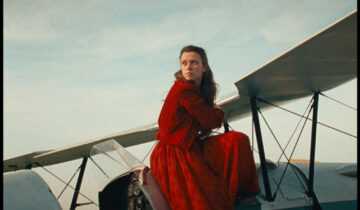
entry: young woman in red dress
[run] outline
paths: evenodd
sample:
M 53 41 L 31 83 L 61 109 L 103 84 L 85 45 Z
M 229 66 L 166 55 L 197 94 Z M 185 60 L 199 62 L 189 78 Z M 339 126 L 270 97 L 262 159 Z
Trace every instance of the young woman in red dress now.
M 159 130 L 157 134 L 158 143 L 152 152 L 150 161 L 152 173 L 169 203 L 172 210 L 234 210 L 235 200 L 251 195 L 255 195 L 259 190 L 258 182 L 254 160 L 250 146 L 248 137 L 240 132 L 230 131 L 223 134 L 209 136 L 212 129 L 221 127 L 223 122 L 224 114 L 222 110 L 214 104 L 216 92 L 216 85 L 214 81 L 212 72 L 209 66 L 205 50 L 199 47 L 191 45 L 183 48 L 180 53 L 180 69 L 175 75 L 176 79 L 166 98 L 158 120 Z

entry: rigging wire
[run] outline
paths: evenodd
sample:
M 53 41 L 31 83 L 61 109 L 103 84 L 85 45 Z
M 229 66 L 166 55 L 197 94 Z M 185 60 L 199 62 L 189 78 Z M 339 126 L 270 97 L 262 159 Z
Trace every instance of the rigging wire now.
M 302 115 L 302 116 L 299 120 L 296 126 L 295 127 L 295 128 L 289 138 L 289 140 L 288 140 L 286 145 L 285 146 L 284 151 L 285 151 L 292 140 L 296 132 L 297 131 L 300 124 L 304 118 L 306 113 L 310 107 L 313 101 L 313 98 L 312 98 L 309 103 L 307 107 Z M 277 161 L 277 163 L 278 165 L 282 157 L 282 154 L 281 154 Z
M 259 101 L 273 106 L 283 110 L 300 117 L 305 118 L 302 115 L 288 109 L 282 107 L 278 105 L 272 103 L 261 98 L 257 98 Z M 317 121 L 318 124 L 333 130 L 344 134 L 354 138 L 357 139 L 357 136 L 356 136 L 352 134 L 342 130 L 326 124 L 319 121 Z M 307 117 L 304 119 L 311 120 L 313 119 L 309 117 Z
M 150 149 L 146 154 L 142 160 L 141 162 L 146 165 L 144 162 L 145 160 L 150 154 L 153 150 L 155 146 L 157 143 L 158 142 L 154 142 Z
M 36 162 L 37 163 L 33 163 L 39 166 L 44 170 L 53 176 L 61 182 L 65 184 L 67 184 L 66 181 L 65 181 L 56 175 L 48 169 L 47 169 L 42 165 L 41 164 Z M 85 195 L 79 191 L 79 194 L 88 200 L 93 204 L 97 206 L 99 206 L 98 204 Z M 74 188 L 73 186 L 69 184 L 68 186 L 72 189 L 75 190 L 75 186 Z
M 280 187 L 279 190 L 279 191 L 282 197 L 285 198 L 286 197 L 282 190 L 281 189 Z M 273 177 L 271 177 L 273 182 L 276 184 L 279 184 L 275 178 Z M 274 198 L 275 198 L 275 197 L 274 196 Z
M 270 126 L 265 118 L 263 114 L 260 110 L 260 108 L 258 111 L 260 114 L 266 125 L 273 137 L 280 148 L 281 152 L 282 150 L 282 156 L 283 154 L 288 161 L 289 161 L 288 157 L 286 155 L 284 150 L 278 140 Z
M 353 107 L 338 100 L 322 93 L 323 92 L 319 92 L 319 94 L 335 102 L 337 102 L 337 103 L 342 105 L 355 111 L 357 111 L 357 108 Z
M 80 167 L 78 167 L 77 170 L 76 169 L 74 173 L 66 184 L 63 189 L 57 197 L 57 200 L 59 200 L 62 195 L 65 191 L 75 176 L 80 169 Z
M 300 169 L 298 169 L 296 165 L 292 164 L 290 164 L 290 165 L 293 170 L 299 172 L 297 173 L 293 173 L 299 178 L 297 179 L 301 180 L 300 182 L 302 187 L 303 187 L 304 192 L 306 193 L 307 189 L 307 186 L 305 182 L 304 184 L 304 180 L 306 180 L 306 178 Z M 302 177 L 299 177 L 300 176 Z
M 304 122 L 297 139 L 289 158 L 291 160 L 292 157 L 294 153 L 300 139 L 302 133 L 305 127 L 307 121 L 305 119 Z M 288 161 L 282 174 L 278 185 L 277 186 L 277 187 L 274 193 L 273 198 L 275 199 L 276 196 L 281 183 L 284 177 L 288 167 L 290 163 L 289 161 Z M 309 115 L 311 112 L 313 108 L 313 106 L 311 106 L 311 108 L 308 113 L 307 116 L 308 119 Z
M 90 155 L 89 158 L 100 171 L 108 178 L 109 178 L 111 177 L 107 174 L 105 172 L 95 161 Z
M 281 156 L 282 155 L 284 155 L 287 160 L 287 164 L 288 163 L 291 161 L 290 157 L 289 159 L 285 153 L 285 149 L 283 149 L 277 138 L 274 133 L 270 126 L 265 117 L 259 108 L 258 110 L 267 127 L 271 133 L 273 137 L 277 143 L 279 147 L 282 152 Z M 296 175 L 296 178 L 297 178 L 299 182 L 301 182 L 300 178 Z M 292 171 L 296 174 L 296 170 L 295 172 L 292 168 Z M 279 162 L 277 162 L 278 167 L 279 166 Z M 284 174 L 286 173 L 285 171 Z M 281 183 L 280 181 L 279 183 Z

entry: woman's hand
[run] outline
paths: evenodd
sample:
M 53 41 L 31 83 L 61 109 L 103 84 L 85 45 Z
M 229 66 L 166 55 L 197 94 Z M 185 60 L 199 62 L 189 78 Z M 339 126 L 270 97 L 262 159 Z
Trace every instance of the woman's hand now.
M 219 105 L 215 104 L 214 103 L 214 108 L 222 110 L 222 109 Z

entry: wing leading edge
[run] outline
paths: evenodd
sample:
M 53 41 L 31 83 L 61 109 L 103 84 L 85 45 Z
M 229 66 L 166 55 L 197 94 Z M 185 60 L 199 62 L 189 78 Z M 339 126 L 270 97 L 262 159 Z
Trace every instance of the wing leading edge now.
M 356 48 L 357 44 L 357 11 L 355 11 L 340 20 L 274 59 L 270 61 L 252 73 L 244 77 L 235 83 L 239 94 L 220 101 L 218 104 L 224 111 L 229 122 L 245 116 L 250 113 L 250 97 L 259 97 L 274 102 L 283 102 L 311 95 L 315 91 L 324 91 L 335 87 L 356 77 L 357 69 L 357 52 Z M 155 123 L 154 125 L 118 133 L 103 137 L 94 139 L 90 141 L 68 147 L 52 150 L 32 153 L 8 159 L 3 162 L 4 172 L 34 167 L 50 165 L 69 161 L 88 156 L 91 150 L 94 145 L 108 140 L 113 139 L 125 147 L 139 144 L 155 140 L 155 135 L 159 127 Z
M 50 150 L 42 152 L 37 152 L 16 157 L 5 160 L 3 164 L 4 168 L 3 169 L 4 172 L 36 167 L 50 165 L 70 161 L 84 157 L 90 155 L 91 150 L 94 145 L 110 140 L 114 140 L 118 142 L 125 147 L 135 145 L 154 140 L 158 128 L 157 125 L 151 125 L 143 127 L 122 132 L 106 136 L 93 139 L 87 142 L 74 145 L 54 150 Z
M 229 119 L 233 120 L 250 113 L 250 97 L 258 97 L 274 103 L 279 103 L 312 95 L 316 91 L 326 91 L 355 78 L 357 74 L 357 11 L 354 11 L 325 29 L 294 47 L 281 55 L 270 61 L 252 73 L 244 77 L 235 83 L 239 96 L 224 104 Z

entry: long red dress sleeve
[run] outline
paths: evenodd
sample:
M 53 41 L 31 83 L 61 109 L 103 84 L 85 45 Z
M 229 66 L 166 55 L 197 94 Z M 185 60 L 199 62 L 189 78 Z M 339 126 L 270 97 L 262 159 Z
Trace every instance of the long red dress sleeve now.
M 183 91 L 179 100 L 181 106 L 183 106 L 189 114 L 191 116 L 199 122 L 201 128 L 208 129 L 212 129 L 220 127 L 223 121 L 224 115 L 223 111 L 217 108 L 214 108 L 208 105 L 197 90 L 191 89 Z
M 185 149 L 188 149 L 192 146 L 200 131 L 206 129 L 212 129 L 221 126 L 223 120 L 224 114 L 222 110 L 208 106 L 200 95 L 200 92 L 194 83 L 177 79 L 170 90 L 166 98 L 158 119 L 159 131 L 156 138 L 162 143 L 176 145 Z
M 154 178 L 158 183 L 172 210 L 234 210 L 234 201 L 240 192 L 246 191 L 257 192 L 258 190 L 257 180 L 255 167 L 247 136 L 236 132 L 227 132 L 229 133 L 209 137 L 204 140 L 200 140 L 199 135 L 202 130 L 210 130 L 221 126 L 223 120 L 224 114 L 222 110 L 207 105 L 202 98 L 198 89 L 193 83 L 177 79 L 171 88 L 165 100 L 158 119 L 159 130 L 157 134 L 157 138 L 159 142 L 155 147 L 150 158 L 150 165 Z

